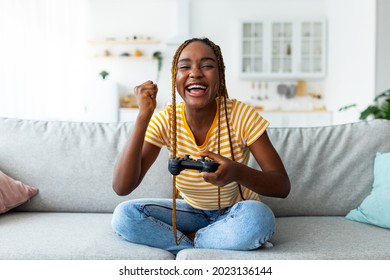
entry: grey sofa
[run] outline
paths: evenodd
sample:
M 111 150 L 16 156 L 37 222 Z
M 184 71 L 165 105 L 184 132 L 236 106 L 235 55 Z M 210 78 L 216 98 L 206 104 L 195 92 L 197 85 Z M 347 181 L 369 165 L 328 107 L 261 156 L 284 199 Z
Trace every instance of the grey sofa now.
M 0 216 L 0 259 L 176 259 L 390 259 L 390 230 L 348 220 L 344 216 L 359 204 L 370 193 L 373 179 L 373 163 L 376 152 L 390 152 L 390 121 L 378 120 L 335 126 L 307 128 L 269 128 L 268 133 L 284 162 L 292 183 L 291 193 L 287 199 L 263 198 L 264 202 L 269 204 L 277 216 L 277 231 L 272 240 L 273 247 L 246 252 L 200 249 L 183 250 L 175 256 L 163 250 L 125 242 L 111 230 L 111 215 L 115 206 L 124 200 L 142 197 L 171 197 L 171 177 L 166 170 L 168 156 L 164 150 L 137 190 L 127 197 L 117 197 L 111 186 L 113 168 L 132 128 L 132 123 L 110 124 L 23 120 L 0 118 L 0 170 L 16 179 L 39 189 L 39 193 L 28 202 Z M 257 167 L 252 159 L 252 167 Z

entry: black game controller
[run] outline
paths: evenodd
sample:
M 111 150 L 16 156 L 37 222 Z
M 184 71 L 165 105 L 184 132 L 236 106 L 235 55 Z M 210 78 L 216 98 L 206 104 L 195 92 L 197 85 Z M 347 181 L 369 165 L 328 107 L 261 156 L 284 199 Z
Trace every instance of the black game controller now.
M 187 169 L 192 169 L 199 170 L 199 172 L 215 172 L 217 169 L 219 165 L 218 163 L 212 160 L 206 160 L 204 156 L 203 155 L 200 159 L 196 160 L 191 159 L 189 155 L 185 155 L 185 158 L 170 158 L 169 160 L 168 169 L 172 175 L 177 176 L 175 175 L 179 175 L 182 170 Z

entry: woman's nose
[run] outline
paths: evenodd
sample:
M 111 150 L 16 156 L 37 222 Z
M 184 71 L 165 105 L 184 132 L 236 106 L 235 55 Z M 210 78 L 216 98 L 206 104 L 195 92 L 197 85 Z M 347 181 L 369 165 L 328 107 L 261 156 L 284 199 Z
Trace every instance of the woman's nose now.
M 200 68 L 198 67 L 192 67 L 190 73 L 190 77 L 194 78 L 201 77 L 203 74 Z

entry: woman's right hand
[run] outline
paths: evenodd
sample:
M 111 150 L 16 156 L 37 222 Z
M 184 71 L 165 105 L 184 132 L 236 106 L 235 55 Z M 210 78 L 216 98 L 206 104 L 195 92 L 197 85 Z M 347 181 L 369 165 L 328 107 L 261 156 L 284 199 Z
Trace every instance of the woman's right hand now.
M 158 89 L 157 84 L 155 84 L 151 81 L 147 81 L 142 84 L 135 87 L 134 92 L 139 108 L 139 112 L 127 143 L 115 167 L 113 179 L 113 187 L 116 193 L 122 196 L 130 193 L 139 185 L 147 171 L 153 163 L 159 154 L 160 148 L 145 141 L 145 137 L 148 125 L 156 107 L 156 97 Z
M 156 99 L 158 88 L 157 84 L 156 84 L 149 80 L 139 85 L 134 88 L 134 93 L 136 97 L 138 106 L 139 106 L 139 115 L 143 115 L 147 117 L 151 117 L 152 116 L 157 104 Z

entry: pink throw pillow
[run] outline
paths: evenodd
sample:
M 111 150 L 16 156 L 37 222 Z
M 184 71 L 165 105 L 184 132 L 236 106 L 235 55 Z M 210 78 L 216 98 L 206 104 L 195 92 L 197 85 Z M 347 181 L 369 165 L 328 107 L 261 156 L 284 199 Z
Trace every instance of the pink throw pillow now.
M 38 189 L 25 184 L 10 177 L 5 174 L 0 170 L 0 214 L 4 213 L 26 202 L 38 193 Z

